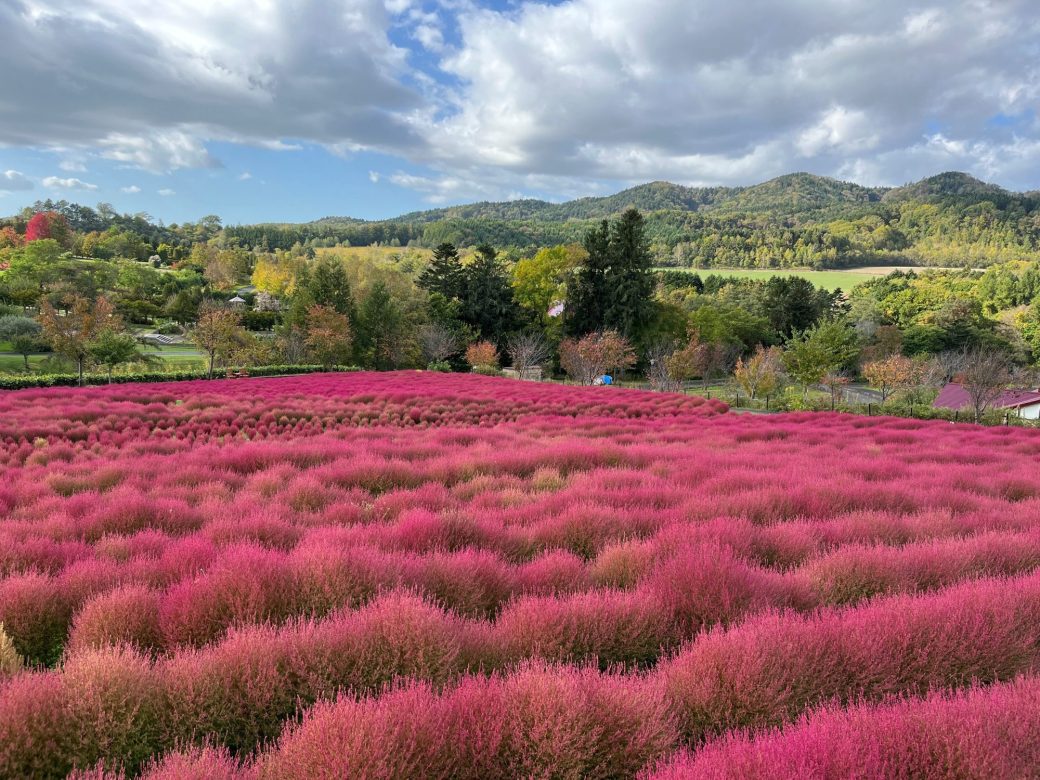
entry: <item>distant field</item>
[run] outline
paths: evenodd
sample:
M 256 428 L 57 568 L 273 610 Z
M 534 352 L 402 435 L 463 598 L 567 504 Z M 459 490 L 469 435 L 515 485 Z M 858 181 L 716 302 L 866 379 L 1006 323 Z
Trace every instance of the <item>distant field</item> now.
M 735 269 L 715 268 L 705 269 L 687 268 L 657 269 L 658 270 L 678 270 L 698 273 L 703 277 L 714 274 L 724 276 L 753 279 L 768 279 L 774 276 L 796 276 L 806 278 L 818 287 L 830 290 L 841 289 L 846 291 L 861 283 L 898 270 L 909 270 L 909 268 L 885 267 L 866 267 L 844 270 L 817 271 L 800 269 Z
M 334 255 L 346 258 L 357 257 L 364 259 L 381 260 L 390 260 L 396 257 L 402 258 L 410 256 L 419 257 L 425 259 L 431 255 L 432 251 L 428 249 L 415 247 L 363 246 L 359 247 L 342 247 L 320 248 L 315 250 L 318 255 Z

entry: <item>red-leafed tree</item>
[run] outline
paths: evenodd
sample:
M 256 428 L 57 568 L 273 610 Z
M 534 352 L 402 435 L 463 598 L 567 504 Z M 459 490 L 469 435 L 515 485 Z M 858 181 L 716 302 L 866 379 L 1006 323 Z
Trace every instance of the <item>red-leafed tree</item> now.
M 45 239 L 52 239 L 63 245 L 67 243 L 70 229 L 67 222 L 63 216 L 55 212 L 39 212 L 31 218 L 26 228 L 25 241 L 30 242 Z

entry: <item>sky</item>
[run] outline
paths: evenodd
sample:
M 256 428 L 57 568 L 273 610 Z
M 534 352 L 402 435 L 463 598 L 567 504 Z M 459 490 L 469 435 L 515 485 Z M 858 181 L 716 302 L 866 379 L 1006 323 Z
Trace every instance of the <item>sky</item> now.
M 747 185 L 798 170 L 874 185 L 898 185 L 946 170 L 961 170 L 1014 190 L 1040 190 L 1040 8 L 1031 0 L 556 0 L 0 0 L 0 215 L 49 197 L 150 215 L 169 224 L 216 213 L 228 224 L 267 221 L 304 221 L 332 215 L 376 219 L 441 205 L 532 197 L 555 201 L 605 194 L 655 179 L 691 185 Z

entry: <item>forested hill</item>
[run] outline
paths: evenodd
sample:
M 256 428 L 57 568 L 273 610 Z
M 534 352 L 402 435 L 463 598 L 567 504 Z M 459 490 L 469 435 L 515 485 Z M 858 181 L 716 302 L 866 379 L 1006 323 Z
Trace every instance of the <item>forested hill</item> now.
M 716 267 L 834 267 L 882 264 L 977 266 L 1022 259 L 1040 259 L 1040 194 L 1013 193 L 962 173 L 948 172 L 897 188 L 874 188 L 805 173 L 788 174 L 754 186 L 696 188 L 655 181 L 605 197 L 589 197 L 562 203 L 528 200 L 478 203 L 411 213 L 383 221 L 367 221 L 332 216 L 304 225 L 258 225 L 227 228 L 227 235 L 249 246 L 287 247 L 297 242 L 421 245 L 429 247 L 446 240 L 464 246 L 484 242 L 525 252 L 541 246 L 578 241 L 596 221 L 616 214 L 633 205 L 647 215 L 655 255 L 661 265 Z
M 26 211 L 58 210 L 75 230 L 109 232 L 114 228 L 138 237 L 145 258 L 162 242 L 183 246 L 210 239 L 262 252 L 296 246 L 379 245 L 432 247 L 446 241 L 465 247 L 487 242 L 516 256 L 530 254 L 541 247 L 577 242 L 599 221 L 633 206 L 645 214 L 657 264 L 668 266 L 721 267 L 801 267 L 834 268 L 865 265 L 930 265 L 975 267 L 1020 260 L 1040 260 L 1040 192 L 1013 193 L 962 173 L 948 172 L 897 188 L 874 188 L 805 173 L 788 174 L 754 186 L 696 188 L 655 181 L 611 195 L 554 203 L 531 199 L 495 203 L 485 202 L 411 213 L 387 220 L 367 221 L 349 217 L 328 217 L 308 223 L 223 226 L 215 215 L 193 224 L 161 226 L 140 216 L 115 215 L 109 206 L 95 210 L 62 201 L 40 203 Z M 25 213 L 0 224 L 26 219 Z

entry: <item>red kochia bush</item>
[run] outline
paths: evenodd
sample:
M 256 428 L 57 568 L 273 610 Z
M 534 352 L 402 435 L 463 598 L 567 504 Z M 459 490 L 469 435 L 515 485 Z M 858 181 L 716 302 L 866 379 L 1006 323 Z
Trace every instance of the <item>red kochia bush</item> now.
M 603 668 L 618 664 L 648 664 L 655 660 L 663 647 L 669 643 L 669 616 L 640 594 L 620 591 L 600 591 L 560 597 L 525 597 L 507 606 L 497 620 L 494 629 L 496 644 L 504 659 L 513 662 L 528 658 L 573 662 L 598 660 Z
M 87 769 L 103 761 L 110 770 L 121 766 L 133 771 L 155 752 L 162 749 L 159 726 L 161 707 L 160 689 L 149 661 L 124 647 L 81 654 L 67 663 L 60 675 L 54 672 L 26 673 L 0 689 L 0 777 L 62 777 L 74 768 Z
M 796 725 L 751 737 L 741 734 L 721 739 L 693 754 L 683 753 L 642 776 L 646 780 L 684 780 L 698 778 L 745 780 L 793 780 L 811 777 L 846 778 L 913 778 L 921 780 L 948 780 L 954 778 L 1033 778 L 1040 763 L 1040 678 L 1029 677 L 989 688 L 975 688 L 957 695 L 936 694 L 923 701 L 906 701 L 883 706 L 857 706 L 845 711 L 831 706 L 814 712 Z
M 160 622 L 165 641 L 172 647 L 179 644 L 200 645 L 217 639 L 232 625 L 270 620 L 282 620 L 294 613 L 296 598 L 292 573 L 283 554 L 250 545 L 239 545 L 224 552 L 219 563 L 195 579 L 182 582 L 171 588 L 161 601 Z
M 693 636 L 703 627 L 732 621 L 748 612 L 768 607 L 803 606 L 808 602 L 808 594 L 801 593 L 796 583 L 785 579 L 775 573 L 762 570 L 736 558 L 728 547 L 710 544 L 682 548 L 670 558 L 658 564 L 641 589 L 662 613 L 666 615 L 673 627 L 673 638 L 676 642 Z
M 133 585 L 124 587 L 98 595 L 87 601 L 75 616 L 70 633 L 68 646 L 70 653 L 85 648 L 129 643 L 144 651 L 157 651 L 163 648 L 164 642 L 159 619 L 160 598 L 158 593 L 146 587 Z
M 143 780 L 238 780 L 252 780 L 256 774 L 235 758 L 225 749 L 206 746 L 192 749 L 183 753 L 172 753 L 147 769 L 142 775 Z
M 853 609 L 825 612 L 813 617 L 773 614 L 753 618 L 730 631 L 714 631 L 701 637 L 661 670 L 687 739 L 694 741 L 726 729 L 775 725 L 790 720 L 809 707 L 833 698 L 847 702 L 861 696 L 877 698 L 892 694 L 925 693 L 931 688 L 1007 679 L 1034 666 L 1040 659 L 1035 629 L 1040 619 L 1040 576 L 1034 575 L 1017 580 L 989 580 L 966 584 L 929 597 L 896 597 Z
M 28 663 L 50 665 L 60 657 L 73 613 L 73 605 L 57 580 L 46 575 L 27 573 L 12 576 L 0 582 L 0 620 L 18 652 Z
M 316 707 L 302 725 L 289 729 L 278 746 L 258 763 L 261 778 L 328 777 L 375 778 L 396 777 L 455 778 L 567 777 L 601 778 L 630 776 L 674 745 L 675 734 L 661 693 L 638 676 L 620 677 L 601 674 L 593 670 L 546 667 L 534 664 L 506 677 L 466 678 L 459 686 L 439 695 L 426 684 L 413 684 L 375 699 L 345 700 Z

